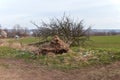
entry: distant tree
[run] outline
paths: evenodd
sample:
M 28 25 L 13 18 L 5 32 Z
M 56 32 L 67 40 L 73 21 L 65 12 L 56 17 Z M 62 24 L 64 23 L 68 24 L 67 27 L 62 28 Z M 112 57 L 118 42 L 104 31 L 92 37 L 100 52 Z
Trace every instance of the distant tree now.
M 28 29 L 20 26 L 19 24 L 16 24 L 11 31 L 12 32 L 9 32 L 11 37 L 15 37 L 13 36 L 17 35 L 21 37 L 24 37 L 29 35 Z
M 117 35 L 118 34 L 115 30 L 111 30 L 110 33 L 110 35 Z
M 37 29 L 33 29 L 35 30 L 32 30 L 32 36 L 37 37 L 41 36 L 39 35 L 39 31 Z

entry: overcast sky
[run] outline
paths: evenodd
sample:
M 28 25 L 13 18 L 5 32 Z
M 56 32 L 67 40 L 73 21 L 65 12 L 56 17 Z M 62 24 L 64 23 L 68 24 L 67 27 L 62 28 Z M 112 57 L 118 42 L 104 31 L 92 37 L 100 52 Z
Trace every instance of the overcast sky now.
M 87 26 L 91 25 L 93 27 L 91 28 L 100 29 L 120 29 L 120 0 L 0 0 L 0 24 L 1 24 L 3 28 L 12 28 L 15 24 L 19 24 L 24 27 L 32 28 L 36 28 L 35 26 L 30 23 L 30 21 L 34 21 L 39 24 L 40 24 L 41 20 L 46 20 L 46 22 L 49 18 L 60 17 L 64 14 L 64 12 L 68 15 L 70 15 L 76 19 L 82 20 L 83 19 L 85 23 L 86 27 Z

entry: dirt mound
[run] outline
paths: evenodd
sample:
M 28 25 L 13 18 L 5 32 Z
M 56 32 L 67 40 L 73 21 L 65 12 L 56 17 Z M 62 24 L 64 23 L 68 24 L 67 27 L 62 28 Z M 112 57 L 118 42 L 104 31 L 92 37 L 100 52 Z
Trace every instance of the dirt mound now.
M 68 45 L 56 35 L 55 35 L 49 44 L 46 45 L 45 43 L 39 51 L 39 54 L 44 54 L 53 53 L 57 54 L 68 53 L 66 52 L 70 51 L 70 49 Z

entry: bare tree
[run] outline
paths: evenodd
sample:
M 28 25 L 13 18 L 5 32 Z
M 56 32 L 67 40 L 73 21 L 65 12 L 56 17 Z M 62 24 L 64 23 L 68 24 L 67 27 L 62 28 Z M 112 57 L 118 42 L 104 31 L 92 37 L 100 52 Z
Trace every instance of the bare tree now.
M 38 29 L 38 31 L 39 37 L 46 38 L 50 37 L 51 35 L 51 37 L 55 35 L 57 35 L 67 43 L 72 46 L 79 46 L 83 45 L 86 40 L 88 40 L 89 36 L 90 26 L 88 29 L 84 29 L 83 20 L 82 20 L 78 22 L 79 21 L 74 21 L 74 20 L 67 16 L 64 16 L 60 19 L 56 18 L 49 20 L 51 21 L 47 23 L 43 21 L 42 24 L 43 25 L 38 26 L 40 25 L 38 25 L 34 22 L 31 23 L 36 26 Z

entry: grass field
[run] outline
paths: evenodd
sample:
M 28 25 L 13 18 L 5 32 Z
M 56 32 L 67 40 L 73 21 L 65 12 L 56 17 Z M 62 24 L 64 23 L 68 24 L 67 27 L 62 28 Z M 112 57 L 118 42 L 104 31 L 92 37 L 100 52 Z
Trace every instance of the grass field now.
M 73 52 L 69 53 L 62 54 L 56 55 L 37 55 L 37 56 L 29 52 L 25 51 L 21 51 L 21 50 L 10 47 L 0 46 L 0 71 L 1 73 L 0 74 L 1 80 L 45 80 L 119 80 L 120 78 L 120 54 L 120 49 L 119 51 L 120 43 L 120 36 L 93 36 L 92 35 L 90 44 L 92 45 L 87 48 L 77 47 L 72 47 Z M 29 38 L 22 38 L 18 40 L 12 39 L 7 39 L 5 42 L 13 43 L 18 42 L 25 44 L 35 43 L 39 41 L 39 40 L 40 39 L 31 37 Z M 10 73 L 12 72 L 13 74 Z M 52 75 L 51 73 L 52 71 Z M 20 74 L 20 78 L 19 76 Z
M 89 39 L 92 40 L 91 43 L 91 47 L 96 48 L 120 48 L 120 36 L 93 36 Z
M 23 44 L 28 44 L 35 43 L 39 42 L 39 38 L 31 37 L 27 37 L 25 38 L 15 39 L 11 39 L 7 40 L 11 43 L 14 42 L 19 42 Z
M 109 49 L 114 48 L 120 48 L 120 36 L 91 36 L 90 39 L 89 43 L 85 45 L 91 48 L 111 48 Z M 27 38 L 22 38 L 18 40 L 12 39 L 8 40 L 11 42 L 19 42 L 25 44 L 27 44 L 39 42 L 40 39 L 39 38 L 29 37 Z
M 34 59 L 39 64 L 46 65 L 50 67 L 64 69 L 79 68 L 79 67 L 91 65 L 96 64 L 106 64 L 110 63 L 114 61 L 120 60 L 119 57 L 120 59 L 120 53 L 119 55 L 120 51 L 119 49 L 120 45 L 120 36 L 93 36 L 92 35 L 90 43 L 92 45 L 88 47 L 90 48 L 73 47 L 71 49 L 76 52 L 74 52 L 69 54 L 62 55 L 50 56 L 37 56 L 37 57 L 28 53 L 28 54 L 25 52 L 20 52 L 10 48 L 6 48 L 2 47 L 1 48 L 0 53 L 4 53 L 2 54 L 0 54 L 0 56 L 8 56 L 8 57 L 12 55 L 13 56 L 17 57 L 18 58 L 30 59 Z M 40 39 L 31 37 L 29 38 L 22 38 L 18 40 L 13 40 L 14 42 L 16 41 L 21 43 L 26 44 L 34 43 L 40 41 L 38 40 Z M 8 50 L 5 50 L 6 49 Z M 5 52 L 6 51 L 8 52 Z

